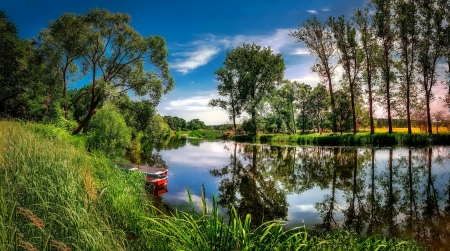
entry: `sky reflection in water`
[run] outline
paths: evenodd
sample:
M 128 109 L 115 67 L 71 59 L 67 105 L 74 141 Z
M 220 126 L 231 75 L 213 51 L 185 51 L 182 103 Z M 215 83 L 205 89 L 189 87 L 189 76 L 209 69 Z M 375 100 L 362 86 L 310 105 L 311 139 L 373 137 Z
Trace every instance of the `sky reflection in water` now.
M 286 219 L 289 226 L 303 225 L 328 229 L 334 226 L 341 226 L 371 233 L 381 232 L 395 236 L 409 235 L 419 237 L 424 241 L 438 241 L 443 245 L 448 243 L 444 236 L 448 233 L 450 206 L 449 190 L 450 186 L 450 147 L 438 147 L 418 149 L 398 148 L 383 148 L 379 149 L 363 148 L 303 147 L 285 147 L 249 144 L 222 141 L 214 142 L 171 142 L 157 151 L 169 167 L 169 177 L 168 192 L 162 195 L 162 200 L 173 207 L 182 208 L 189 204 L 186 189 L 189 188 L 197 208 L 200 208 L 201 188 L 204 183 L 208 206 L 212 204 L 212 193 L 218 198 L 222 213 L 226 213 L 233 205 L 240 215 L 252 213 L 252 220 L 255 224 L 274 219 Z

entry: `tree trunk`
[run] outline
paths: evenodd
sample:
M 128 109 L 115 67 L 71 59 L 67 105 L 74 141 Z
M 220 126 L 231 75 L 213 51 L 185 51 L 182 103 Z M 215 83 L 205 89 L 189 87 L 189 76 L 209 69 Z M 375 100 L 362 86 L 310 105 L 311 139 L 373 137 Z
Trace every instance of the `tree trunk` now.
M 356 116 L 354 95 L 353 90 L 353 85 L 351 88 L 351 100 L 352 112 L 353 122 L 352 120 L 353 124 L 353 133 L 356 134 L 357 132 L 357 127 Z
M 393 133 L 392 126 L 392 122 L 390 98 L 390 77 L 389 56 L 389 34 L 385 34 L 384 45 L 385 59 L 385 63 L 386 71 L 385 69 L 386 91 L 387 103 L 388 121 L 389 133 Z M 389 20 L 387 17 L 385 26 L 385 30 L 389 32 L 390 30 L 389 24 Z M 386 5 L 386 11 L 387 13 L 390 9 L 389 2 L 387 0 Z
M 427 125 L 428 133 L 431 134 L 432 134 L 432 125 L 431 121 L 430 104 L 430 92 L 426 91 L 426 102 L 427 118 Z
M 334 98 L 332 85 L 331 74 L 330 74 L 328 66 L 326 64 L 326 71 L 328 80 L 330 96 L 331 103 L 332 117 L 332 121 L 333 127 L 332 129 L 336 134 L 337 130 L 337 123 L 335 115 L 335 102 Z

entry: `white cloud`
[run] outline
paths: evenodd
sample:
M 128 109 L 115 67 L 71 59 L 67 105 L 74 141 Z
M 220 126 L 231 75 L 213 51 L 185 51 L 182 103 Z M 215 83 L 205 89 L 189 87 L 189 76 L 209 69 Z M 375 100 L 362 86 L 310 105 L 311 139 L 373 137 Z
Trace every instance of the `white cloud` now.
M 307 205 L 296 205 L 291 207 L 291 210 L 298 212 L 317 212 L 317 209 L 313 206 L 315 205 L 309 204 Z
M 175 71 L 181 72 L 185 74 L 199 67 L 207 64 L 220 50 L 219 48 L 212 46 L 200 46 L 194 51 L 188 52 L 174 53 L 173 56 L 179 56 L 171 66 L 173 68 L 177 70 Z
M 306 11 L 312 14 L 317 14 L 317 11 L 315 10 L 308 10 Z
M 296 49 L 295 51 L 293 51 L 291 55 L 310 55 L 310 52 L 305 48 L 300 48 Z
M 264 47 L 270 47 L 276 54 L 281 52 L 288 55 L 299 55 L 308 53 L 303 45 L 294 43 L 297 40 L 289 35 L 291 29 L 277 29 L 274 33 L 270 34 L 253 36 L 242 35 L 230 36 L 218 36 L 211 34 L 207 34 L 199 35 L 200 39 L 191 42 L 187 44 L 182 44 L 176 45 L 182 49 L 188 49 L 184 52 L 172 53 L 171 56 L 175 58 L 171 63 L 171 67 L 177 71 L 186 74 L 193 70 L 210 62 L 216 54 L 217 54 L 222 50 L 228 50 L 237 46 L 241 46 L 245 43 L 254 43 Z
M 181 97 L 176 99 L 170 100 L 162 100 L 161 104 L 158 106 L 158 110 L 162 115 L 177 116 L 183 118 L 187 121 L 194 119 L 199 119 L 207 125 L 213 125 L 218 124 L 229 123 L 228 114 L 220 108 L 216 108 L 208 107 L 209 100 L 213 98 L 219 98 L 217 91 L 213 91 L 197 91 L 195 94 L 194 92 L 192 97 Z
M 324 12 L 329 12 L 331 10 L 329 9 L 325 8 L 320 11 Z

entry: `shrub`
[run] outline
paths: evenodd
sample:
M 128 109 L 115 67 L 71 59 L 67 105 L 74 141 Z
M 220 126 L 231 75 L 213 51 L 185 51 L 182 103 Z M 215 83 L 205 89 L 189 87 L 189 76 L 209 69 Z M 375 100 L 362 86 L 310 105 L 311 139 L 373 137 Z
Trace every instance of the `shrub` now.
M 131 130 L 127 126 L 125 121 L 122 115 L 118 113 L 112 105 L 106 104 L 102 109 L 98 111 L 92 119 L 89 126 L 89 138 L 88 142 L 90 148 L 100 150 L 109 156 L 120 156 L 124 154 L 126 148 L 130 147 L 131 141 Z

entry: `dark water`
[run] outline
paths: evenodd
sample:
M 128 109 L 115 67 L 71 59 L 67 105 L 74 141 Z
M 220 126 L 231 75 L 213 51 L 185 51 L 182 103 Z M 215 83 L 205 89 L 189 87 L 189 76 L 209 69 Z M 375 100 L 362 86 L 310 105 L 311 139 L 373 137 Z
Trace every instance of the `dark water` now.
M 333 227 L 343 227 L 370 234 L 381 234 L 391 236 L 409 236 L 418 240 L 429 249 L 439 249 L 450 245 L 450 147 L 436 147 L 415 149 L 403 148 L 375 148 L 311 147 L 276 146 L 247 144 L 223 141 L 215 142 L 184 142 L 170 142 L 156 151 L 169 168 L 169 178 L 168 191 L 155 201 L 173 208 L 185 207 L 188 203 L 187 188 L 189 188 L 198 209 L 200 205 L 202 183 L 204 184 L 208 204 L 211 205 L 212 194 L 216 195 L 224 214 L 234 207 L 240 215 L 252 213 L 252 222 L 256 224 L 273 219 L 283 219 L 288 221 L 287 227 L 300 226 L 304 224 L 309 228 L 331 229 Z

